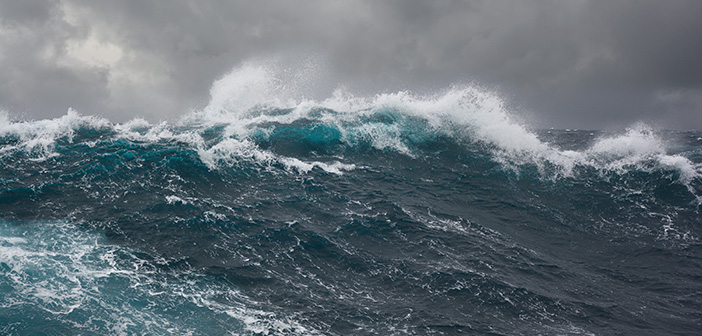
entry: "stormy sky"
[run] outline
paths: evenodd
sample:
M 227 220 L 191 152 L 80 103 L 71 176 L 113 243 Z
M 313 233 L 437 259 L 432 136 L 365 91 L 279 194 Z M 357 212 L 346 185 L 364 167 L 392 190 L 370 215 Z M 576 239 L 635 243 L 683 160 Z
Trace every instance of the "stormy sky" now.
M 86 115 L 102 115 L 118 123 L 137 116 L 154 121 L 173 118 L 206 105 L 211 83 L 244 62 L 269 57 L 305 58 L 307 54 L 323 60 L 326 82 L 331 86 L 342 85 L 360 93 L 435 90 L 456 83 L 475 83 L 503 95 L 510 109 L 539 127 L 598 128 L 624 127 L 640 120 L 659 128 L 702 129 L 702 0 L 620 0 L 416 1 L 184 1 L 0 0 L 0 107 L 14 118 L 29 119 L 49 118 L 64 115 L 69 106 Z

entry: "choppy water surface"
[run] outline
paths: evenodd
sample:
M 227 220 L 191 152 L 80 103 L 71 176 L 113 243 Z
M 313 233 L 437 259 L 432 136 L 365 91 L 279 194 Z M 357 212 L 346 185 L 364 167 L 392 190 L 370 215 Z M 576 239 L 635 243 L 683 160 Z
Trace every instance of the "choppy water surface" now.
M 36 334 L 345 335 L 432 334 L 559 335 L 693 335 L 702 330 L 702 262 L 700 206 L 702 202 L 702 132 L 663 132 L 641 124 L 619 133 L 575 130 L 531 131 L 513 120 L 498 98 L 475 87 L 456 87 L 431 97 L 400 93 L 361 98 L 338 92 L 327 100 L 294 100 L 284 96 L 264 68 L 244 67 L 215 83 L 210 104 L 177 122 L 152 124 L 140 119 L 121 124 L 71 111 L 59 119 L 28 122 L 0 119 L 0 334 Z

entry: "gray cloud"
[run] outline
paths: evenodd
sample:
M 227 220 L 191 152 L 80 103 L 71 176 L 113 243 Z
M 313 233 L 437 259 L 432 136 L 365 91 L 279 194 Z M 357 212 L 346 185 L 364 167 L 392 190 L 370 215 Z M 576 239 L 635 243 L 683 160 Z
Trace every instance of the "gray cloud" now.
M 210 83 L 244 60 L 275 54 L 304 54 L 305 50 L 326 56 L 329 84 L 341 83 L 357 91 L 423 90 L 444 87 L 457 82 L 476 82 L 502 92 L 516 112 L 532 115 L 536 126 L 595 128 L 626 125 L 639 120 L 674 128 L 702 128 L 702 39 L 702 2 L 694 0 L 650 1 L 629 0 L 607 1 L 582 0 L 566 1 L 304 1 L 227 2 L 211 1 L 22 1 L 0 0 L 0 107 L 35 118 L 58 116 L 71 106 L 86 114 L 103 114 L 118 122 L 138 115 L 151 119 L 171 118 L 206 104 Z

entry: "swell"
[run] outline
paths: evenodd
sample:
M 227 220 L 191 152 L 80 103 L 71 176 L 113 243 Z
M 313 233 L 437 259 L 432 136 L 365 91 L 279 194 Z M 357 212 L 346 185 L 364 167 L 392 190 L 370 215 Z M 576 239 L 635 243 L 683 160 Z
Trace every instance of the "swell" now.
M 499 96 L 473 85 L 456 85 L 432 94 L 419 95 L 408 92 L 384 93 L 368 96 L 356 96 L 339 87 L 324 99 L 304 98 L 315 81 L 316 69 L 309 63 L 293 71 L 278 64 L 247 62 L 216 81 L 211 88 L 211 99 L 207 106 L 184 116 L 176 123 L 162 122 L 155 125 L 139 118 L 123 124 L 114 124 L 103 118 L 80 115 L 70 108 L 66 115 L 56 119 L 24 122 L 10 121 L 6 113 L 0 113 L 0 157 L 20 156 L 36 162 L 58 155 L 61 146 L 76 141 L 89 147 L 112 141 L 126 140 L 137 144 L 175 144 L 195 150 L 203 163 L 212 169 L 245 163 L 268 166 L 277 165 L 304 173 L 316 168 L 337 174 L 357 167 L 350 157 L 344 161 L 345 153 L 388 152 L 419 159 L 446 148 L 455 148 L 459 151 L 477 152 L 500 164 L 505 170 L 517 173 L 534 168 L 546 179 L 573 177 L 582 171 L 598 171 L 601 175 L 626 173 L 636 171 L 665 171 L 677 175 L 680 183 L 689 186 L 699 181 L 702 171 L 699 155 L 702 145 L 701 141 L 688 142 L 686 150 L 676 150 L 651 128 L 640 123 L 619 134 L 590 133 L 591 141 L 574 149 L 562 145 L 566 137 L 545 141 L 550 136 L 535 132 L 516 121 Z
M 74 130 L 72 142 L 57 140 L 54 155 L 40 162 L 14 162 L 13 171 L 3 173 L 2 214 L 19 219 L 76 219 L 84 227 L 102 230 L 109 241 L 173 263 L 165 281 L 182 291 L 177 274 L 186 270 L 240 289 L 269 310 L 291 312 L 309 329 L 328 330 L 330 334 L 373 333 L 391 334 L 404 327 L 409 333 L 501 333 L 588 334 L 588 330 L 610 333 L 625 331 L 617 323 L 655 329 L 662 324 L 683 332 L 692 326 L 669 317 L 695 313 L 694 299 L 674 311 L 669 306 L 652 304 L 647 298 L 668 302 L 684 300 L 690 276 L 678 270 L 698 267 L 698 214 L 684 185 L 665 172 L 634 171 L 602 177 L 561 178 L 555 183 L 541 178 L 536 166 L 523 167 L 520 176 L 505 170 L 489 150 L 466 150 L 466 146 L 438 141 L 439 151 L 425 150 L 414 156 L 383 149 L 357 152 L 357 146 L 331 152 L 359 165 L 341 175 L 314 168 L 304 174 L 278 163 L 263 165 L 255 159 L 209 168 L 191 144 L 166 135 L 157 141 L 148 140 L 150 129 L 137 130 L 133 140 L 118 137 L 113 128 Z M 640 273 L 650 261 L 679 263 L 674 274 Z M 624 285 L 644 281 L 649 276 L 665 291 Z M 616 303 L 626 307 L 650 306 L 640 317 L 618 309 Z M 204 141 L 219 144 L 217 127 L 202 133 Z M 272 333 L 293 334 L 302 327 L 281 329 L 264 325 Z M 9 203 L 9 190 L 26 190 Z M 282 151 L 254 141 L 261 151 Z M 325 156 L 308 152 L 309 159 L 323 160 Z M 609 260 L 628 260 L 627 264 L 610 265 Z M 79 140 L 86 131 L 93 145 Z M 626 295 L 612 300 L 611 289 Z M 225 302 L 224 308 L 238 308 L 237 302 Z M 196 282 L 193 293 L 209 286 Z M 219 293 L 206 300 L 221 303 Z M 82 237 L 77 246 L 88 245 Z M 592 327 L 593 320 L 604 328 Z
M 487 158 L 499 164 L 505 171 L 518 174 L 535 169 L 543 179 L 577 178 L 594 174 L 602 177 L 632 173 L 637 171 L 675 176 L 678 183 L 685 185 L 695 196 L 702 172 L 700 156 L 702 141 L 689 141 L 682 151 L 663 142 L 661 136 L 645 125 L 637 125 L 620 134 L 606 134 L 583 131 L 563 133 L 556 137 L 548 132 L 534 133 L 510 121 L 504 111 L 491 109 L 477 113 L 466 111 L 464 100 L 470 97 L 471 92 L 461 92 L 462 97 L 453 105 L 446 107 L 446 103 L 421 101 L 416 98 L 394 97 L 404 104 L 404 111 L 400 106 L 382 102 L 390 98 L 381 98 L 360 109 L 340 112 L 306 102 L 295 108 L 278 109 L 257 105 L 257 110 L 248 111 L 241 116 L 228 116 L 229 122 L 200 113 L 193 114 L 179 124 L 160 123 L 155 125 L 139 119 L 123 124 L 113 124 L 104 119 L 82 116 L 71 110 L 61 118 L 31 122 L 10 122 L 5 118 L 0 125 L 0 159 L 7 162 L 25 159 L 30 162 L 43 161 L 59 155 L 69 146 L 74 150 L 94 151 L 96 147 L 103 151 L 121 144 L 127 147 L 142 146 L 175 146 L 196 152 L 200 161 L 211 169 L 241 165 L 251 165 L 270 168 L 276 166 L 304 173 L 316 168 L 339 174 L 356 168 L 364 156 L 399 155 L 417 159 L 426 159 L 446 150 Z M 451 110 L 436 110 L 426 114 L 418 112 L 414 105 L 440 106 Z M 581 145 L 564 149 L 569 133 L 581 139 Z M 489 114 L 489 121 L 475 121 Z M 541 139 L 550 137 L 554 144 Z
M 361 110 L 347 116 L 342 112 L 316 108 L 303 117 L 289 117 L 295 109 L 254 111 L 257 117 L 266 119 L 248 125 L 244 136 L 232 134 L 231 127 L 241 127 L 241 123 L 191 124 L 171 125 L 164 123 L 153 125 L 140 119 L 124 124 L 112 124 L 103 119 L 81 116 L 74 112 L 51 122 L 8 123 L 0 137 L 3 153 L 0 157 L 1 189 L 5 218 L 42 218 L 39 214 L 56 214 L 50 218 L 60 219 L 92 204 L 112 204 L 117 201 L 136 206 L 134 210 L 115 204 L 120 211 L 131 212 L 150 204 L 183 203 L 198 209 L 208 209 L 239 192 L 249 194 L 243 185 L 262 192 L 272 186 L 263 182 L 258 187 L 254 181 L 274 180 L 284 185 L 299 180 L 321 178 L 319 174 L 366 176 L 381 173 L 414 176 L 400 183 L 431 190 L 454 182 L 445 178 L 435 181 L 437 172 L 458 179 L 468 179 L 488 190 L 499 184 L 520 186 L 515 190 L 494 189 L 494 194 L 475 195 L 476 199 L 502 197 L 509 194 L 519 195 L 524 202 L 536 195 L 547 202 L 540 206 L 555 210 L 562 209 L 565 217 L 583 216 L 587 222 L 601 218 L 618 218 L 646 236 L 695 242 L 694 215 L 699 209 L 702 181 L 700 177 L 699 140 L 691 139 L 685 147 L 672 154 L 656 133 L 646 128 L 634 128 L 621 135 L 605 135 L 588 131 L 544 131 L 540 136 L 561 144 L 566 150 L 537 139 L 544 152 L 512 151 L 469 134 L 455 135 L 465 129 L 434 128 L 428 120 L 397 110 Z M 193 200 L 210 200 L 198 206 Z M 568 139 L 579 139 L 577 144 L 568 144 Z
M 699 313 L 699 277 L 694 272 L 700 268 L 699 213 L 701 146 L 699 133 L 672 134 L 637 125 L 619 134 L 583 131 L 531 131 L 514 120 L 498 97 L 473 86 L 453 87 L 434 95 L 422 96 L 404 92 L 362 98 L 338 91 L 325 100 L 303 100 L 265 67 L 247 65 L 214 83 L 210 105 L 174 123 L 151 123 L 139 119 L 120 124 L 70 111 L 61 118 L 28 122 L 0 120 L 0 204 L 2 219 L 20 222 L 18 226 L 1 226 L 4 248 L 34 252 L 38 259 L 13 259 L 11 265 L 30 265 L 35 261 L 57 268 L 56 258 L 68 258 L 77 250 L 86 250 L 88 257 L 112 252 L 124 256 L 122 267 L 86 259 L 74 259 L 75 268 L 117 273 L 111 280 L 155 283 L 154 288 L 176 293 L 155 306 L 196 301 L 194 309 L 232 329 L 251 316 L 235 314 L 253 307 L 285 316 L 289 313 L 304 326 L 280 324 L 264 312 L 262 326 L 254 319 L 252 334 L 318 330 L 331 334 L 457 333 L 632 334 L 643 331 L 693 333 Z M 51 255 L 41 241 L 55 235 L 72 243 Z M 158 319 L 159 313 L 136 309 L 136 322 Z M 23 242 L 21 228 L 33 221 L 46 227 L 28 229 Z M 143 274 L 132 270 L 134 263 L 159 272 Z M 153 296 L 137 287 L 132 294 L 142 299 Z M 71 283 L 70 271 L 51 277 Z M 110 301 L 86 292 L 85 300 Z M 83 298 L 67 295 L 65 307 Z M 227 294 L 243 292 L 252 302 Z M 184 325 L 180 330 L 207 334 Z M 212 289 L 212 297 L 195 297 Z M 100 283 L 86 275 L 85 284 Z M 194 278 L 179 279 L 180 272 Z M 112 312 L 96 306 L 96 312 Z M 47 283 L 38 280 L 35 289 Z

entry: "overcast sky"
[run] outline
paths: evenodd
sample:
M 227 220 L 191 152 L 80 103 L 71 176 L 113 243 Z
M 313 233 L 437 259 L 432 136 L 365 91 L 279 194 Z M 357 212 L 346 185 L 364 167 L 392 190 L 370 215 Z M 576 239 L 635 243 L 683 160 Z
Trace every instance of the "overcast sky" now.
M 263 57 L 313 54 L 324 59 L 327 81 L 364 93 L 408 89 L 419 92 L 435 90 L 456 83 L 477 83 L 501 94 L 515 114 L 529 117 L 533 125 L 541 127 L 600 128 L 623 127 L 641 120 L 661 128 L 702 129 L 702 0 L 667 0 L 449 1 L 186 1 L 0 0 L 0 107 L 16 118 L 46 118 L 64 115 L 69 106 L 86 115 L 103 115 L 118 123 L 139 116 L 154 121 L 173 118 L 206 105 L 211 84 L 244 61 Z

